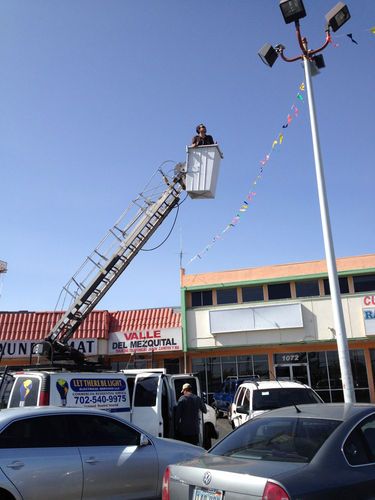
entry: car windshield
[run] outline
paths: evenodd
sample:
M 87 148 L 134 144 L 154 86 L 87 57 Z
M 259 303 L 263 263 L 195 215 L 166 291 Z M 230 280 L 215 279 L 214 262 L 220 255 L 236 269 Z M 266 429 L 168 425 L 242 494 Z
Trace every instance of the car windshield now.
M 216 445 L 209 453 L 224 456 L 242 459 L 307 463 L 311 461 L 314 456 L 322 445 L 341 422 L 336 420 L 313 418 L 291 417 L 260 417 L 248 422 L 237 429 Z
M 253 391 L 253 410 L 256 411 L 273 409 L 287 406 L 291 406 L 295 404 L 304 404 L 321 403 L 321 401 L 317 395 L 310 388 L 282 388 L 278 388 L 263 390 L 259 389 Z

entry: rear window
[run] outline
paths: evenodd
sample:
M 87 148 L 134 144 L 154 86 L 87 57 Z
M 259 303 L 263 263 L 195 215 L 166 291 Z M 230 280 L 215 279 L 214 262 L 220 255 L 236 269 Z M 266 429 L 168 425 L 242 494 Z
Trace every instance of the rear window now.
M 218 443 L 209 453 L 215 455 L 227 456 L 241 459 L 309 463 L 314 456 L 335 429 L 340 425 L 341 421 L 315 418 L 285 417 L 273 418 L 262 417 L 248 422 L 241 426 Z
M 182 386 L 187 383 L 191 385 L 193 394 L 194 394 L 198 395 L 197 388 L 197 379 L 194 377 L 186 376 L 188 377 L 181 377 L 175 378 L 173 379 L 174 383 L 174 387 L 176 400 L 177 402 L 182 395 Z
M 141 407 L 152 407 L 156 405 L 157 392 L 159 380 L 158 376 L 153 377 L 141 377 L 137 379 L 135 391 L 134 406 Z
M 303 404 L 322 403 L 318 396 L 314 393 L 312 389 L 304 388 L 283 388 L 279 388 L 263 390 L 255 390 L 253 393 L 253 410 L 256 411 L 273 409 L 282 407 L 291 406 L 294 404 Z
M 9 407 L 20 407 L 25 406 L 25 407 L 38 405 L 38 397 L 40 385 L 40 379 L 35 377 L 22 376 L 17 378 L 12 390 L 10 402 Z

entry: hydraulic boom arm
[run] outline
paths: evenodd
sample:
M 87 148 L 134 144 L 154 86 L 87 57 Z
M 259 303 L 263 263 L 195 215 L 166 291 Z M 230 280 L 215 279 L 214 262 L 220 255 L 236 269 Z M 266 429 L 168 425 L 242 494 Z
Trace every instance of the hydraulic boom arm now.
M 54 326 L 43 344 L 49 344 L 49 357 L 53 360 L 71 358 L 77 361 L 81 361 L 82 355 L 70 347 L 68 343 L 77 329 L 131 262 L 149 239 L 163 222 L 178 203 L 181 191 L 185 189 L 183 165 L 179 164 L 176 169 L 174 178 L 170 181 L 162 174 L 167 187 L 156 201 L 151 201 L 144 197 L 138 198 L 135 204 L 140 207 L 132 221 L 121 230 L 120 223 L 122 218 L 111 228 L 106 236 L 64 288 L 65 292 L 71 296 L 72 304 Z M 103 246 L 110 240 L 112 245 L 104 252 Z M 74 292 L 70 291 L 72 283 L 75 288 Z M 83 272 L 85 277 L 81 279 Z M 141 206 L 138 200 L 142 201 Z

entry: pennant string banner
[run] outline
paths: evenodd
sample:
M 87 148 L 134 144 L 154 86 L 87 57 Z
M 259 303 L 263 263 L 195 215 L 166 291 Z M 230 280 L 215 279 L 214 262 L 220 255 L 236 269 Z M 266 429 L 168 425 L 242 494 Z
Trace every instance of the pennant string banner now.
M 344 34 L 341 34 L 335 35 L 335 39 L 339 38 L 343 38 L 345 37 L 349 39 L 353 44 L 359 45 L 359 43 L 357 40 L 357 35 L 354 39 L 354 37 L 353 33 L 348 33 Z M 361 31 L 370 32 L 368 33 L 375 34 L 375 26 L 372 26 L 372 27 L 360 30 Z M 334 42 L 330 36 L 330 43 L 332 43 L 335 48 L 339 47 L 340 46 L 339 44 Z
M 213 238 L 211 243 L 207 245 L 204 249 L 189 260 L 187 264 L 188 265 L 198 258 L 202 260 L 202 257 L 215 243 L 221 239 L 223 235 L 238 224 L 242 215 L 250 209 L 250 204 L 253 203 L 256 192 L 253 190 L 263 175 L 264 169 L 268 163 L 274 150 L 281 146 L 284 140 L 284 135 L 283 131 L 292 123 L 293 117 L 290 113 L 287 116 L 286 121 L 282 126 L 281 131 L 273 140 L 270 152 L 264 156 L 260 163 L 259 171 L 252 183 L 251 186 L 252 191 L 247 194 L 246 199 L 248 201 L 243 201 L 236 216 L 232 218 L 231 222 L 217 235 Z M 299 92 L 296 94 L 296 98 L 300 103 L 304 103 L 305 82 L 302 82 L 299 87 Z M 359 45 L 358 41 L 354 37 L 352 33 L 335 35 L 335 38 L 347 38 L 354 44 Z M 296 119 L 299 115 L 299 110 L 295 103 L 293 103 L 290 109 Z M 375 35 L 375 26 L 361 30 Z M 329 41 L 333 46 L 334 48 L 338 48 L 339 44 L 333 41 L 332 37 L 330 35 Z
M 204 249 L 195 255 L 188 261 L 187 266 L 197 259 L 202 259 L 203 255 L 208 252 L 213 245 L 218 241 L 221 240 L 224 234 L 236 226 L 239 222 L 242 216 L 251 209 L 251 205 L 254 201 L 257 194 L 255 190 L 257 184 L 262 178 L 266 167 L 271 158 L 272 153 L 281 146 L 284 140 L 284 132 L 279 132 L 271 144 L 271 150 L 259 161 L 260 167 L 251 185 L 250 189 L 242 201 L 236 214 L 220 233 L 217 233 L 215 237 L 213 237 L 210 243 L 204 247 Z M 295 95 L 299 102 L 304 103 L 304 99 L 303 92 L 305 92 L 305 84 L 303 81 L 299 86 L 299 92 Z M 286 124 L 282 125 L 282 129 L 286 129 L 291 124 L 293 119 L 292 115 L 288 112 L 286 120 Z M 300 111 L 297 107 L 294 102 L 290 109 L 294 115 L 295 120 L 298 116 Z

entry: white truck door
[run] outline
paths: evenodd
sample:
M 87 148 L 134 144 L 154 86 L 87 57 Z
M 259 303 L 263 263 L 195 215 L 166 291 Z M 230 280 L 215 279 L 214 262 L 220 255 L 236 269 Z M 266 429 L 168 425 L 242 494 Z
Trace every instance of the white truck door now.
M 134 424 L 153 435 L 159 437 L 163 437 L 162 395 L 162 374 L 158 373 L 144 373 L 136 376 L 133 395 L 132 415 L 131 419 Z

